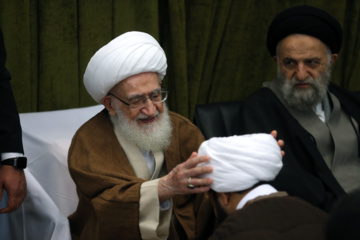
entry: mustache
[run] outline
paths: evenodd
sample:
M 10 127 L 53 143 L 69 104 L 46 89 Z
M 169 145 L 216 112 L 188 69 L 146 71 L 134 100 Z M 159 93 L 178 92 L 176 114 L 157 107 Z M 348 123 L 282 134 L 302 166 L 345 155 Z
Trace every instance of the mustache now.
M 303 81 L 301 82 L 297 81 L 293 81 L 295 82 L 291 82 L 292 87 L 294 88 L 298 86 L 299 85 L 305 84 L 314 89 L 316 89 L 320 86 L 319 85 L 317 82 L 311 81 L 305 81 L 307 82 Z
M 160 113 L 159 112 L 157 109 L 155 113 L 153 116 L 149 116 L 143 113 L 141 113 L 137 116 L 136 116 L 135 120 L 143 120 L 150 119 L 156 117 L 158 117 Z
M 310 84 L 311 86 L 315 86 L 316 84 L 316 80 L 312 77 L 310 76 L 308 77 L 304 80 L 300 80 L 295 77 L 294 76 L 291 80 L 291 82 L 293 85 L 300 84 Z

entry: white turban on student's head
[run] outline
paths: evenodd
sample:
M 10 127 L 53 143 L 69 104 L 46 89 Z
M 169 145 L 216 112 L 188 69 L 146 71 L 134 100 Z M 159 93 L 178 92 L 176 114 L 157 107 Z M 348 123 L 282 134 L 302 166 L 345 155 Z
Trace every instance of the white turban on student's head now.
M 208 174 L 202 175 L 203 178 L 212 178 L 213 182 L 210 187 L 217 192 L 235 192 L 249 189 L 261 181 L 270 181 L 274 179 L 282 167 L 282 159 L 281 150 L 273 136 L 269 134 L 251 134 L 239 136 L 223 137 L 212 138 L 202 143 L 198 151 L 198 156 L 210 156 L 210 162 L 198 164 L 201 166 L 212 166 L 213 172 Z
M 122 34 L 98 50 L 90 60 L 87 66 L 84 76 L 84 83 L 87 90 L 94 100 L 100 103 L 102 98 L 107 95 L 107 94 L 111 88 L 121 81 L 131 76 L 145 72 L 158 72 L 159 80 L 163 79 L 166 73 L 167 65 L 167 59 L 164 51 L 156 40 L 149 34 L 142 32 L 133 31 Z

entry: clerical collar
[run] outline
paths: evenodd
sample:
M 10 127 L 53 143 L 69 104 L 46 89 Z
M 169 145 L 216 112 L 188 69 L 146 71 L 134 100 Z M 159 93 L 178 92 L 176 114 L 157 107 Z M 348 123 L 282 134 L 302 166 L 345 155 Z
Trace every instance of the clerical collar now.
M 264 184 L 255 188 L 246 194 L 241 200 L 237 206 L 236 210 L 243 208 L 247 202 L 257 197 L 271 194 L 277 192 L 277 191 L 275 188 L 268 184 Z

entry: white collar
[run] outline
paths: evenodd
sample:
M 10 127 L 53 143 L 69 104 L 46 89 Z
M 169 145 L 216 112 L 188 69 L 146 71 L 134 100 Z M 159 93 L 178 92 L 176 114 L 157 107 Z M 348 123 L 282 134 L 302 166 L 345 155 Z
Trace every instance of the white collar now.
M 238 204 L 236 210 L 243 208 L 246 203 L 251 200 L 256 198 L 257 197 L 271 194 L 277 192 L 277 191 L 275 188 L 268 184 L 264 184 L 255 188 L 246 194 Z
M 322 102 L 319 102 L 313 109 L 316 114 L 322 122 L 325 122 L 325 111 L 324 111 Z

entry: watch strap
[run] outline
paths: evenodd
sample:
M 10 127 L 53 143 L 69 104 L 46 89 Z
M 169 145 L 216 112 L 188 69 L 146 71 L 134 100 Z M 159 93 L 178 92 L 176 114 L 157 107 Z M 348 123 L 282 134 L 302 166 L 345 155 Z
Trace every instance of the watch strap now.
M 25 157 L 14 157 L 16 158 L 11 158 L 4 160 L 3 159 L 0 163 L 0 165 L 8 165 L 13 166 L 19 169 L 25 169 L 27 165 L 27 158 Z

